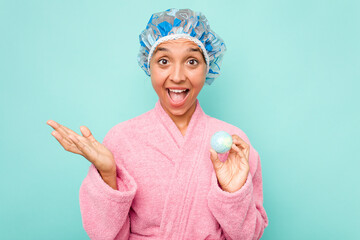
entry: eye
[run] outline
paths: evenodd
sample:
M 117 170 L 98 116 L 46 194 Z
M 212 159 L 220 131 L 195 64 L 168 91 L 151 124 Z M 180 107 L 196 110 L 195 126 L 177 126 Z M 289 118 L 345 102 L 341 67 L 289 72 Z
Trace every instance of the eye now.
M 161 59 L 157 62 L 161 65 L 166 65 L 168 61 L 169 60 L 163 59 Z
M 198 64 L 198 61 L 196 59 L 192 59 L 188 61 L 190 65 L 194 65 Z

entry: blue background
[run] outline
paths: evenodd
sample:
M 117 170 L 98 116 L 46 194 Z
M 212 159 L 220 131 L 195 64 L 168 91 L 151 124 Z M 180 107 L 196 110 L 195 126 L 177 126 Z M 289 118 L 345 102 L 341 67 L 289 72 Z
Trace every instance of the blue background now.
M 50 118 L 80 133 L 79 126 L 88 126 L 100 143 L 108 130 L 116 124 L 139 115 L 153 108 L 158 98 L 149 79 L 136 63 L 139 46 L 138 37 L 152 14 L 172 7 L 187 8 L 203 12 L 208 19 L 212 29 L 224 39 L 228 49 L 224 57 L 221 76 L 210 86 L 204 86 L 198 98 L 205 113 L 235 125 L 244 131 L 261 157 L 265 206 L 270 222 L 261 239 L 360 239 L 359 227 L 360 223 L 359 153 L 360 117 L 359 109 L 360 51 L 360 1 L 335 1 L 305 0 L 299 1 L 262 0 L 256 1 L 167 1 L 0 1 L 0 143 L 1 159 L 0 174 L 1 194 L 0 217 L 0 239 L 89 239 L 82 226 L 78 195 L 80 186 L 91 164 L 81 156 L 65 151 L 51 134 L 52 128 L 45 123 Z

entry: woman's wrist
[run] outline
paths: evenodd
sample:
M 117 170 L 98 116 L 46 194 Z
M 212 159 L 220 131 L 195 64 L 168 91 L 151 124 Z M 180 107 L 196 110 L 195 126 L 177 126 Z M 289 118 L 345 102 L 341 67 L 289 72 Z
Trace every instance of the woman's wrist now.
M 102 178 L 104 182 L 108 184 L 109 186 L 115 190 L 119 190 L 117 189 L 116 172 L 116 168 L 115 171 L 111 172 L 111 173 L 98 171 Z

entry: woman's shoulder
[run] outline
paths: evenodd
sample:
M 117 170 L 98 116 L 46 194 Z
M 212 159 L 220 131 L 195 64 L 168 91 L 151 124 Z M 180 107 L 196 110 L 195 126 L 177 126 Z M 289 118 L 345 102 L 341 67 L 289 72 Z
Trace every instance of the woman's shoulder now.
M 153 116 L 152 110 L 150 110 L 146 112 L 133 118 L 118 123 L 109 130 L 107 134 L 114 137 L 119 135 L 124 136 L 131 137 L 132 135 L 134 136 L 141 132 L 144 133 L 151 123 L 151 119 Z

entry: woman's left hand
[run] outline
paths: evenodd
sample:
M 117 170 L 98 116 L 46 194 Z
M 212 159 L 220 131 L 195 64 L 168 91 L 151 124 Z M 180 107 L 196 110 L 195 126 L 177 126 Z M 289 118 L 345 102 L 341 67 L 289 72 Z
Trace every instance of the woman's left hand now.
M 210 156 L 219 184 L 223 190 L 231 193 L 236 191 L 240 189 L 245 183 L 248 176 L 249 170 L 249 158 L 250 146 L 243 140 L 239 136 L 235 135 L 232 135 L 233 143 L 231 148 L 227 159 L 225 162 L 221 162 L 216 151 L 210 148 Z

